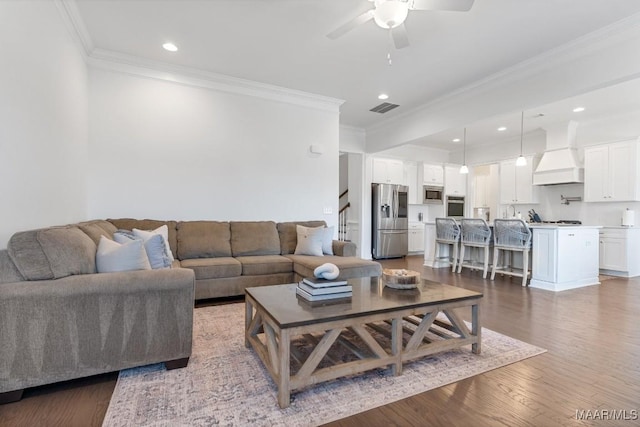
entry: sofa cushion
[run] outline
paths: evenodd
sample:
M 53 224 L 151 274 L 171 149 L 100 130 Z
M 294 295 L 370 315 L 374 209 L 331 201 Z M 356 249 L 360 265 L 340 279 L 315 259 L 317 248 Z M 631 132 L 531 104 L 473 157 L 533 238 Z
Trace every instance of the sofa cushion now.
M 242 275 L 260 275 L 293 272 L 292 262 L 290 259 L 279 255 L 260 255 L 258 256 L 243 256 L 235 258 L 242 264 Z
M 193 270 L 197 280 L 236 277 L 242 275 L 242 264 L 237 260 L 230 257 L 217 257 L 215 258 L 198 258 L 182 260 L 180 263 L 182 268 L 188 268 Z
M 28 280 L 38 280 L 55 279 L 77 274 L 90 274 L 96 272 L 95 260 L 96 246 L 91 238 L 77 227 L 73 226 L 64 226 L 33 230 L 15 233 L 10 239 L 7 249 L 11 259 L 22 276 Z
M 141 230 L 154 230 L 161 226 L 166 224 L 168 229 L 168 242 L 174 256 L 177 254 L 177 237 L 176 232 L 177 222 L 172 220 L 164 221 L 160 220 L 142 219 L 123 218 L 119 219 L 108 219 L 107 221 L 113 224 L 118 229 L 132 230 L 135 228 Z
M 126 239 L 126 243 L 119 243 L 102 236 L 98 245 L 96 256 L 97 273 L 108 273 L 141 270 L 150 270 L 151 268 L 144 243 L 141 239 Z
M 77 226 L 79 228 L 92 239 L 95 244 L 98 245 L 101 236 L 104 236 L 112 240 L 114 233 L 117 229 L 113 224 L 107 221 L 103 220 L 92 220 L 94 221 L 89 221 L 78 223 Z
M 282 222 L 277 224 L 277 228 L 280 240 L 280 250 L 282 255 L 293 254 L 295 251 L 297 243 L 297 232 L 296 225 L 301 225 L 307 227 L 325 227 L 326 225 L 325 221 L 303 221 L 301 222 Z
M 331 263 L 336 265 L 340 271 L 338 278 L 343 279 L 378 276 L 382 275 L 382 267 L 378 262 L 365 260 L 359 258 L 353 257 L 330 256 L 318 257 L 303 255 L 287 255 L 285 256 L 293 261 L 293 268 L 295 273 L 303 277 L 312 277 L 315 268 L 325 263 Z
M 232 253 L 234 257 L 241 256 L 264 255 L 280 255 L 280 241 L 275 221 L 260 221 L 258 222 L 230 222 L 231 232 L 231 243 Z
M 207 221 L 184 221 L 177 224 L 178 258 L 181 260 L 198 258 L 231 257 L 230 231 L 229 222 Z

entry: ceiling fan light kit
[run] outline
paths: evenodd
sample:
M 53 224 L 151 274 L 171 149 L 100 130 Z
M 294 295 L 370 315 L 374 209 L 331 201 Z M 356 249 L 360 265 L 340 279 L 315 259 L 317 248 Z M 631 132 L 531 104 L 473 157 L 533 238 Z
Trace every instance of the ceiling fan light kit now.
M 403 24 L 408 15 L 409 8 L 407 2 L 396 0 L 377 0 L 375 3 L 376 7 L 373 14 L 374 20 L 379 27 L 386 29 L 391 29 Z

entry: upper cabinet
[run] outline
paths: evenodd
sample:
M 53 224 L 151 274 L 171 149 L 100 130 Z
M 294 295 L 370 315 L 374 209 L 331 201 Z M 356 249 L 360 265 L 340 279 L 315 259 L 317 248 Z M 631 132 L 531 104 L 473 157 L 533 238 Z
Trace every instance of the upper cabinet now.
M 408 204 L 422 204 L 421 193 L 421 187 L 418 180 L 418 163 L 410 161 L 411 162 L 404 162 L 404 175 L 403 184 L 408 186 Z
M 423 185 L 431 185 L 444 186 L 444 170 L 442 165 L 424 164 L 423 167 Z
M 525 166 L 516 166 L 516 159 L 500 162 L 500 204 L 533 204 L 538 203 L 538 187 L 533 185 L 534 157 L 526 157 L 527 163 Z
M 467 174 L 460 174 L 460 166 L 445 166 L 445 194 L 448 196 L 466 196 L 466 180 L 468 176 Z
M 474 200 L 473 207 L 489 207 L 490 182 L 490 175 L 477 175 L 474 177 L 475 187 Z
M 377 183 L 402 184 L 404 183 L 404 169 L 402 160 L 375 158 L 373 160 L 372 182 Z
M 585 148 L 585 202 L 634 201 L 640 200 L 639 190 L 640 188 L 638 167 L 640 166 L 638 144 L 636 140 L 621 142 Z

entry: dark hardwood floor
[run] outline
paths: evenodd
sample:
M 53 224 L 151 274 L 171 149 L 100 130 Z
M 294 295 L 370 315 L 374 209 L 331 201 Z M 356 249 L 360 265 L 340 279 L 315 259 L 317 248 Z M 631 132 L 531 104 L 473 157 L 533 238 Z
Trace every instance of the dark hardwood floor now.
M 384 267 L 417 269 L 426 278 L 484 293 L 482 313 L 484 327 L 547 349 L 547 353 L 394 403 L 334 422 L 330 426 L 569 426 L 640 426 L 640 280 L 603 277 L 601 285 L 556 293 L 521 287 L 518 280 L 498 276 L 495 281 L 482 279 L 481 273 L 465 270 L 460 274 L 453 274 L 447 269 L 422 268 L 422 257 L 408 257 L 404 259 L 383 261 Z M 0 426 L 100 426 L 118 375 L 114 373 L 26 390 L 22 401 L 0 406 Z M 592 418 L 587 420 L 576 420 L 576 410 Z

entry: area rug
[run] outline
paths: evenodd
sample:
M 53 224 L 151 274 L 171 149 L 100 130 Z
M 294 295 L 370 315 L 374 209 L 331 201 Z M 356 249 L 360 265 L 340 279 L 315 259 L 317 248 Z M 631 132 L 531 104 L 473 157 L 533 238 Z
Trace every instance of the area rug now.
M 253 351 L 244 346 L 244 304 L 231 304 L 195 309 L 193 353 L 187 368 L 166 371 L 163 363 L 121 371 L 103 425 L 107 427 L 140 426 L 209 426 L 213 425 L 236 426 L 309 426 L 322 424 L 349 416 L 540 354 L 545 350 L 484 328 L 482 330 L 482 351 L 480 355 L 471 354 L 470 345 L 405 364 L 402 375 L 394 377 L 388 368 L 330 381 L 293 393 L 291 406 L 281 410 L 277 404 L 277 389 L 269 374 Z

